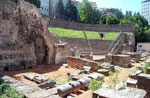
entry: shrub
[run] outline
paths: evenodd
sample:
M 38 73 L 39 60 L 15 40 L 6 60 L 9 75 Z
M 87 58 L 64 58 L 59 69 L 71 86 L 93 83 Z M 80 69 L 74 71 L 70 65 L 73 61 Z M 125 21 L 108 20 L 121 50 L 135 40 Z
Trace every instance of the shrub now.
M 142 71 L 146 74 L 147 74 L 147 67 L 142 67 Z
M 142 71 L 146 74 L 147 74 L 147 68 L 150 67 L 150 62 L 146 63 L 145 67 L 142 67 Z
M 110 81 L 110 88 L 114 89 L 115 85 L 118 83 L 119 83 L 118 75 L 119 71 L 117 70 L 114 72 L 110 71 L 109 73 L 110 79 L 109 83 Z
M 96 90 L 100 88 L 103 83 L 103 81 L 98 81 L 95 79 L 93 79 L 90 83 L 88 87 L 88 88 L 92 90 Z
M 146 67 L 150 67 L 150 62 L 148 62 L 147 64 L 146 62 Z
M 0 90 L 0 98 L 24 98 L 24 95 L 22 94 L 17 93 L 17 91 L 13 88 L 12 88 L 8 85 L 4 83 L 2 85 L 1 83 Z

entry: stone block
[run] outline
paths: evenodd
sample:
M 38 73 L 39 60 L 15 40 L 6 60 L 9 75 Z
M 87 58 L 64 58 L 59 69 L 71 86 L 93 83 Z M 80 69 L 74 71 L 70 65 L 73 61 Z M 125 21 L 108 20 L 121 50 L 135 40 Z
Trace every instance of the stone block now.
M 115 65 L 119 65 L 121 67 L 127 68 L 131 67 L 131 60 L 130 62 L 131 58 L 129 55 L 114 55 L 110 54 L 112 55 L 106 55 L 106 61 L 107 62 L 108 62 Z M 109 57 L 109 60 L 107 60 L 108 59 Z
M 40 84 L 37 86 L 43 89 L 49 88 L 53 88 L 55 86 L 56 82 L 54 81 L 47 81 L 45 82 Z
M 33 81 L 35 81 L 37 83 L 42 83 L 48 81 L 48 78 L 47 78 L 43 76 L 34 76 Z
M 100 64 L 100 63 L 94 61 L 81 58 L 72 57 L 68 57 L 67 61 L 68 65 L 72 67 L 73 68 L 77 68 L 81 70 L 84 70 L 84 66 L 88 66 L 91 67 L 91 71 L 95 71 L 94 72 L 98 70 L 99 68 L 103 68 L 102 67 Z
M 73 93 L 77 93 L 78 89 L 79 90 L 81 86 L 80 82 L 76 81 L 71 81 L 73 82 L 69 82 L 69 86 L 70 84 L 73 88 Z
M 138 88 L 146 90 L 150 90 L 150 74 L 146 74 L 142 73 L 138 75 Z
M 136 52 L 128 52 L 127 55 L 130 55 L 132 59 L 136 60 L 135 61 L 135 62 L 139 62 L 141 58 L 141 54 Z
M 129 73 L 129 77 L 132 79 L 138 80 L 136 79 L 138 79 L 138 75 L 143 72 L 140 70 L 138 70 L 132 73 Z
M 130 87 L 137 88 L 137 80 L 129 78 L 128 78 L 126 82 L 127 82 L 127 86 Z
M 93 56 L 87 55 L 80 55 L 80 58 L 88 59 L 89 60 L 93 60 Z
M 108 76 L 109 74 L 109 70 L 105 69 L 100 69 L 96 72 L 106 75 L 104 76 Z
M 126 88 L 122 90 L 114 91 L 116 90 L 109 89 L 101 88 L 93 92 L 93 94 L 92 98 L 145 98 L 146 96 L 146 92 L 145 91 L 140 89 L 132 88 L 126 87 L 128 88 Z
M 88 78 L 99 80 L 102 80 L 104 77 L 104 75 L 99 73 L 94 73 L 96 74 L 89 75 Z
M 66 84 L 59 86 L 58 88 L 57 86 L 58 95 L 62 97 L 63 97 L 70 94 L 73 90 L 73 87 L 72 86 L 68 84 Z

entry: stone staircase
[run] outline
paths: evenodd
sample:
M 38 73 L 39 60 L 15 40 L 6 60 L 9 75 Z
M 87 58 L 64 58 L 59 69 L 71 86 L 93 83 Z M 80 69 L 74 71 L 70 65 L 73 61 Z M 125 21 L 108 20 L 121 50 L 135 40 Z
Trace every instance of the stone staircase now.
M 121 33 L 117 39 L 113 41 L 109 48 L 109 51 L 107 51 L 111 54 L 120 54 L 124 52 L 133 52 L 134 44 L 135 44 L 134 41 L 135 37 L 134 39 L 133 33 Z

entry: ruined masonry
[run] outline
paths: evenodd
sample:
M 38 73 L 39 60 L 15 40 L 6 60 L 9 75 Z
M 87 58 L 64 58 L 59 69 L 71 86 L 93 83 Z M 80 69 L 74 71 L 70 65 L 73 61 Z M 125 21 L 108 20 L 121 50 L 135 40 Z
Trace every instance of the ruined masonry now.
M 63 47 L 59 47 L 55 48 L 56 49 L 57 49 L 55 52 L 54 47 L 53 42 L 53 38 L 52 33 L 48 31 L 47 26 L 38 9 L 33 5 L 28 3 L 23 0 L 18 0 L 17 4 L 11 0 L 0 0 L 0 19 L 1 23 L 0 28 L 0 66 L 1 70 L 17 70 L 31 67 L 35 67 L 36 65 L 43 64 L 50 64 L 55 63 L 55 55 L 57 55 L 56 51 L 60 49 L 58 48 L 62 48 Z M 68 52 L 70 54 L 69 55 L 73 53 L 68 50 L 65 50 L 65 56 Z M 62 62 L 60 59 L 57 63 Z M 65 45 L 65 49 L 67 49 Z

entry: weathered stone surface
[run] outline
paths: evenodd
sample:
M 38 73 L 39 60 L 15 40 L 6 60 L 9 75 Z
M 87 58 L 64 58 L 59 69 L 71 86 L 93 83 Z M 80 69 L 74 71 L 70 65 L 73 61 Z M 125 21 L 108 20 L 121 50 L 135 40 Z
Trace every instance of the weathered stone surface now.
M 34 75 L 30 74 L 25 74 L 24 77 L 25 78 L 29 80 L 33 80 L 34 79 Z
M 133 60 L 134 58 L 136 62 L 139 62 L 141 59 L 141 54 L 140 53 L 132 52 L 128 52 L 127 55 L 130 55 Z
M 86 86 L 85 85 L 89 84 L 92 79 L 86 77 L 78 80 L 76 81 L 80 82 L 82 85 Z
M 62 85 L 58 87 L 57 86 L 58 95 L 62 97 L 63 97 L 69 94 L 73 91 L 73 87 L 72 86 L 68 84 L 63 84 L 65 85 Z
M 93 92 L 93 97 L 91 98 L 99 98 L 97 97 L 102 98 L 145 98 L 146 94 L 147 93 L 143 90 L 134 88 L 128 88 L 121 90 L 117 91 L 109 89 L 108 89 L 101 88 Z
M 129 77 L 132 79 L 138 80 L 136 79 L 138 79 L 138 75 L 143 72 L 140 70 L 135 71 L 137 72 L 129 73 Z
M 93 56 L 87 55 L 80 55 L 80 58 L 88 59 L 89 60 L 93 60 Z
M 52 81 L 48 81 L 43 83 L 42 83 L 37 86 L 41 88 L 43 89 L 46 88 L 53 88 L 55 86 L 56 82 Z
M 82 67 L 85 68 L 83 69 L 90 72 L 91 71 L 91 67 L 87 66 Z
M 89 76 L 86 74 L 82 74 L 78 75 L 74 75 L 71 77 L 73 81 L 74 79 L 75 81 L 83 78 Z
M 69 48 L 71 47 L 68 47 L 67 43 L 59 41 L 60 42 L 54 43 L 54 48 L 55 60 L 55 64 L 62 64 L 67 63 L 67 57 L 69 56 L 73 56 L 74 55 L 74 51 Z
M 52 95 L 52 94 L 56 94 L 57 93 L 53 91 L 52 93 L 52 90 L 44 90 L 36 86 L 26 84 L 11 77 L 7 76 L 1 76 L 1 77 L 4 81 L 5 82 L 9 84 L 9 85 L 17 90 L 17 92 L 24 94 L 25 97 L 30 98 L 45 98 Z
M 138 88 L 137 87 L 137 80 L 129 78 L 128 78 L 126 82 L 127 82 L 127 86 L 130 87 Z
M 42 83 L 48 81 L 48 78 L 44 77 L 45 76 L 41 76 L 37 75 L 39 76 L 30 74 L 25 74 L 24 77 L 29 80 L 33 81 L 37 83 Z
M 84 90 L 86 88 L 87 88 L 88 85 L 92 79 L 87 77 L 83 78 L 76 81 L 78 82 L 81 84 L 80 88 Z
M 96 72 L 106 75 L 104 76 L 108 76 L 109 74 L 109 70 L 105 69 L 100 69 Z
M 42 83 L 48 81 L 48 78 L 47 78 L 43 76 L 34 76 L 33 81 L 34 81 L 38 83 Z
M 106 62 L 108 62 L 112 64 L 121 66 L 122 67 L 127 68 L 131 67 L 131 61 L 130 63 L 131 57 L 128 55 L 117 55 L 110 54 L 106 55 Z
M 102 68 L 102 66 L 97 62 L 85 59 L 73 57 L 68 57 L 67 61 L 68 65 L 72 67 L 73 68 L 77 68 L 81 70 L 85 69 L 82 67 L 87 66 L 91 67 L 91 71 L 96 71 L 100 68 Z
M 52 34 L 47 30 L 47 26 L 38 9 L 33 5 L 28 3 L 23 0 L 18 0 L 17 4 L 12 1 L 14 0 L 5 0 L 5 2 L 1 0 L 0 3 L 1 10 L 0 11 L 0 19 L 1 23 L 0 30 L 1 34 L 0 35 L 0 66 L 7 70 L 17 70 L 26 68 L 31 67 L 35 67 L 36 64 L 41 64 L 45 63 L 48 64 L 53 63 L 53 46 L 52 42 L 53 38 Z
M 146 90 L 150 90 L 150 74 L 142 74 L 144 73 L 138 75 L 138 88 Z
M 81 86 L 80 82 L 76 81 L 71 81 L 73 82 L 69 82 L 69 86 L 70 84 L 73 88 L 73 93 L 75 93 L 79 90 Z
M 88 78 L 99 80 L 102 80 L 104 77 L 104 75 L 99 73 L 94 73 L 96 74 L 89 75 Z
M 52 95 L 48 97 L 45 98 L 64 98 L 58 95 Z

